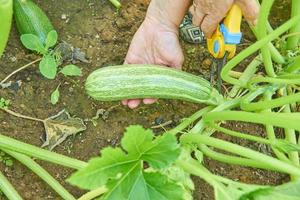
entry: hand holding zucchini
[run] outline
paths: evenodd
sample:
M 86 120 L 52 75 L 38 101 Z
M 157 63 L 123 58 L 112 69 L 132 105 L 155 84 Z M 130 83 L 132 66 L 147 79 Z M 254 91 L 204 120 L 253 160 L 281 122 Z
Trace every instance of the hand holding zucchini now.
M 0 58 L 6 46 L 10 31 L 11 27 L 13 11 L 13 4 L 12 0 L 0 0 Z
M 213 88 L 207 80 L 191 74 L 171 68 L 154 65 L 123 65 L 119 66 L 103 67 L 91 73 L 87 79 L 85 86 L 88 94 L 94 99 L 102 101 L 109 101 L 140 98 L 151 98 L 174 99 L 183 100 L 198 103 L 203 103 L 211 105 L 218 105 L 223 101 L 223 97 L 219 94 L 217 90 Z
M 38 36 L 42 43 L 46 44 L 45 43 L 48 33 L 54 29 L 49 19 L 45 13 L 34 3 L 30 0 L 14 0 L 14 14 L 16 23 L 18 30 L 21 35 L 26 34 L 33 34 L 37 36 Z

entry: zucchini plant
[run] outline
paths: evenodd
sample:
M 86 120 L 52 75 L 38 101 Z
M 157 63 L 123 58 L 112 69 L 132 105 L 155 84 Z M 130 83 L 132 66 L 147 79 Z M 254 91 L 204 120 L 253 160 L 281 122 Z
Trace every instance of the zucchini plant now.
M 300 125 L 299 100 L 300 70 L 299 59 L 296 53 L 299 49 L 299 34 L 296 32 L 299 28 L 300 15 L 295 11 L 300 5 L 300 1 L 292 0 L 292 15 L 289 20 L 274 30 L 269 26 L 268 17 L 274 0 L 263 0 L 257 26 L 252 29 L 258 40 L 227 63 L 221 73 L 222 79 L 233 88 L 222 96 L 202 78 L 166 68 L 155 66 L 141 65 L 130 65 L 104 68 L 92 73 L 88 78 L 86 85 L 87 92 L 94 98 L 103 101 L 119 100 L 123 98 L 142 98 L 146 97 L 180 99 L 208 105 L 184 120 L 174 128 L 165 132 L 158 136 L 153 135 L 152 130 L 137 126 L 131 126 L 127 128 L 121 141 L 120 147 L 107 147 L 101 150 L 101 155 L 86 162 L 81 161 L 35 147 L 2 135 L 0 135 L 0 150 L 21 161 L 19 154 L 54 163 L 77 170 L 72 176 L 67 179 L 68 183 L 90 191 L 78 199 L 114 199 L 122 199 L 181 200 L 191 199 L 194 186 L 190 176 L 199 176 L 213 187 L 216 200 L 256 200 L 283 199 L 300 200 L 300 168 L 299 159 L 300 141 L 299 137 Z M 277 186 L 247 184 L 215 174 L 208 169 L 203 162 L 204 156 L 223 163 L 279 172 L 289 175 L 290 179 L 287 183 Z M 265 127 L 266 136 L 257 136 L 228 129 L 222 125 L 228 121 L 236 121 L 260 124 Z M 252 141 L 270 146 L 272 154 L 268 155 L 241 145 L 214 137 L 216 132 L 245 140 Z M 40 174 L 42 168 L 38 168 L 33 171 L 37 173 L 64 199 L 70 199 L 74 198 L 59 185 L 52 181 L 48 174 Z M 4 176 L 0 173 L 0 188 L 6 196 L 18 200 L 19 196 Z M 246 68 L 243 73 L 233 73 L 232 69 L 252 54 L 258 54 Z M 277 135 L 276 130 L 283 130 L 285 138 L 281 138 Z M 273 44 L 273 40 L 280 40 L 279 50 Z M 26 159 L 27 166 L 34 161 Z M 260 65 L 264 70 L 258 73 Z M 240 74 L 237 78 L 231 74 Z M 279 37 L 286 32 L 287 36 Z M 7 106 L 4 101 L 3 106 Z

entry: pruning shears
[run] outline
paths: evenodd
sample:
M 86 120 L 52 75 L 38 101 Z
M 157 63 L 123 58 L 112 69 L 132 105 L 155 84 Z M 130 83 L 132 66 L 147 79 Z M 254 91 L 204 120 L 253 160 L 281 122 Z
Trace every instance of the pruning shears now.
M 242 34 L 240 28 L 241 27 L 242 13 L 240 8 L 238 5 L 234 4 L 228 12 L 226 16 L 222 22 L 218 26 L 211 38 L 207 39 L 207 47 L 209 51 L 214 58 L 213 66 L 211 68 L 211 82 L 213 79 L 214 73 L 217 72 L 217 84 L 219 92 L 221 92 L 222 80 L 220 76 L 221 71 L 227 60 L 233 58 L 236 52 L 236 46 L 241 43 Z

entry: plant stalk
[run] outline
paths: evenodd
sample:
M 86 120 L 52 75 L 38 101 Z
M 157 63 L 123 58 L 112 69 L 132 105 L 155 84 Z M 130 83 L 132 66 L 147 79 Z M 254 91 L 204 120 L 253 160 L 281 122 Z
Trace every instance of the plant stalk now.
M 2 149 L 3 151 L 13 157 L 31 170 L 47 183 L 51 188 L 55 191 L 64 199 L 71 200 L 75 200 L 75 199 L 60 183 L 56 180 L 44 169 L 38 164 L 30 158 L 28 156 L 9 150 Z
M 181 135 L 180 141 L 183 143 L 197 144 L 198 145 L 204 144 L 223 150 L 236 154 L 255 160 L 255 161 L 260 162 L 266 165 L 267 166 L 272 166 L 275 171 L 277 171 L 298 176 L 300 176 L 300 168 L 295 166 L 291 164 L 286 163 L 272 157 L 266 155 L 247 148 L 243 147 L 239 145 L 235 144 L 208 136 L 196 134 L 187 134 L 182 136 Z
M 35 158 L 53 163 L 78 170 L 83 168 L 87 166 L 87 163 L 79 160 L 75 159 L 59 154 L 46 150 L 34 146 L 29 144 L 25 143 L 19 141 L 6 136 L 0 134 L 0 149 L 7 150 L 9 150 L 21 153 Z
M 5 195 L 9 200 L 22 200 L 22 198 L 11 184 L 7 179 L 1 172 L 0 170 L 0 189 Z
M 292 50 L 296 49 L 298 46 L 300 35 L 298 34 L 297 34 L 290 37 L 288 38 L 287 43 L 287 49 Z M 292 0 L 292 2 L 291 17 L 293 17 L 299 15 L 300 5 L 300 1 L 298 0 Z M 298 23 L 298 24 L 290 29 L 290 34 L 291 34 L 295 33 L 300 32 L 300 23 Z
M 298 23 L 299 23 L 300 19 L 300 15 L 296 15 L 298 16 L 293 17 L 290 19 L 267 36 L 256 42 L 252 45 L 247 48 L 237 55 L 226 64 L 221 72 L 221 76 L 223 80 L 231 84 L 236 85 L 242 86 L 243 82 L 231 77 L 228 75 L 230 70 L 231 70 L 238 64 L 247 57 L 254 53 L 264 45 L 265 45 L 269 42 L 277 38 L 282 34 Z

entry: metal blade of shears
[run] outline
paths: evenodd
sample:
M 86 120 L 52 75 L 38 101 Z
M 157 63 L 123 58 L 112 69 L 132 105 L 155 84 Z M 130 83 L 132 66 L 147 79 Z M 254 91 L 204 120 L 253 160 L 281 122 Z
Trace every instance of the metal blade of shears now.
M 220 58 L 217 66 L 217 88 L 220 93 L 222 93 L 222 84 L 221 71 L 225 65 L 226 64 L 229 53 L 226 51 L 223 58 L 221 60 Z
M 222 82 L 221 75 L 221 71 L 224 65 L 226 64 L 229 53 L 230 52 L 225 52 L 224 57 L 222 58 L 214 58 L 212 64 L 210 74 L 210 82 L 213 83 L 215 82 L 215 76 L 216 78 L 216 82 L 218 91 L 221 93 L 222 91 Z

